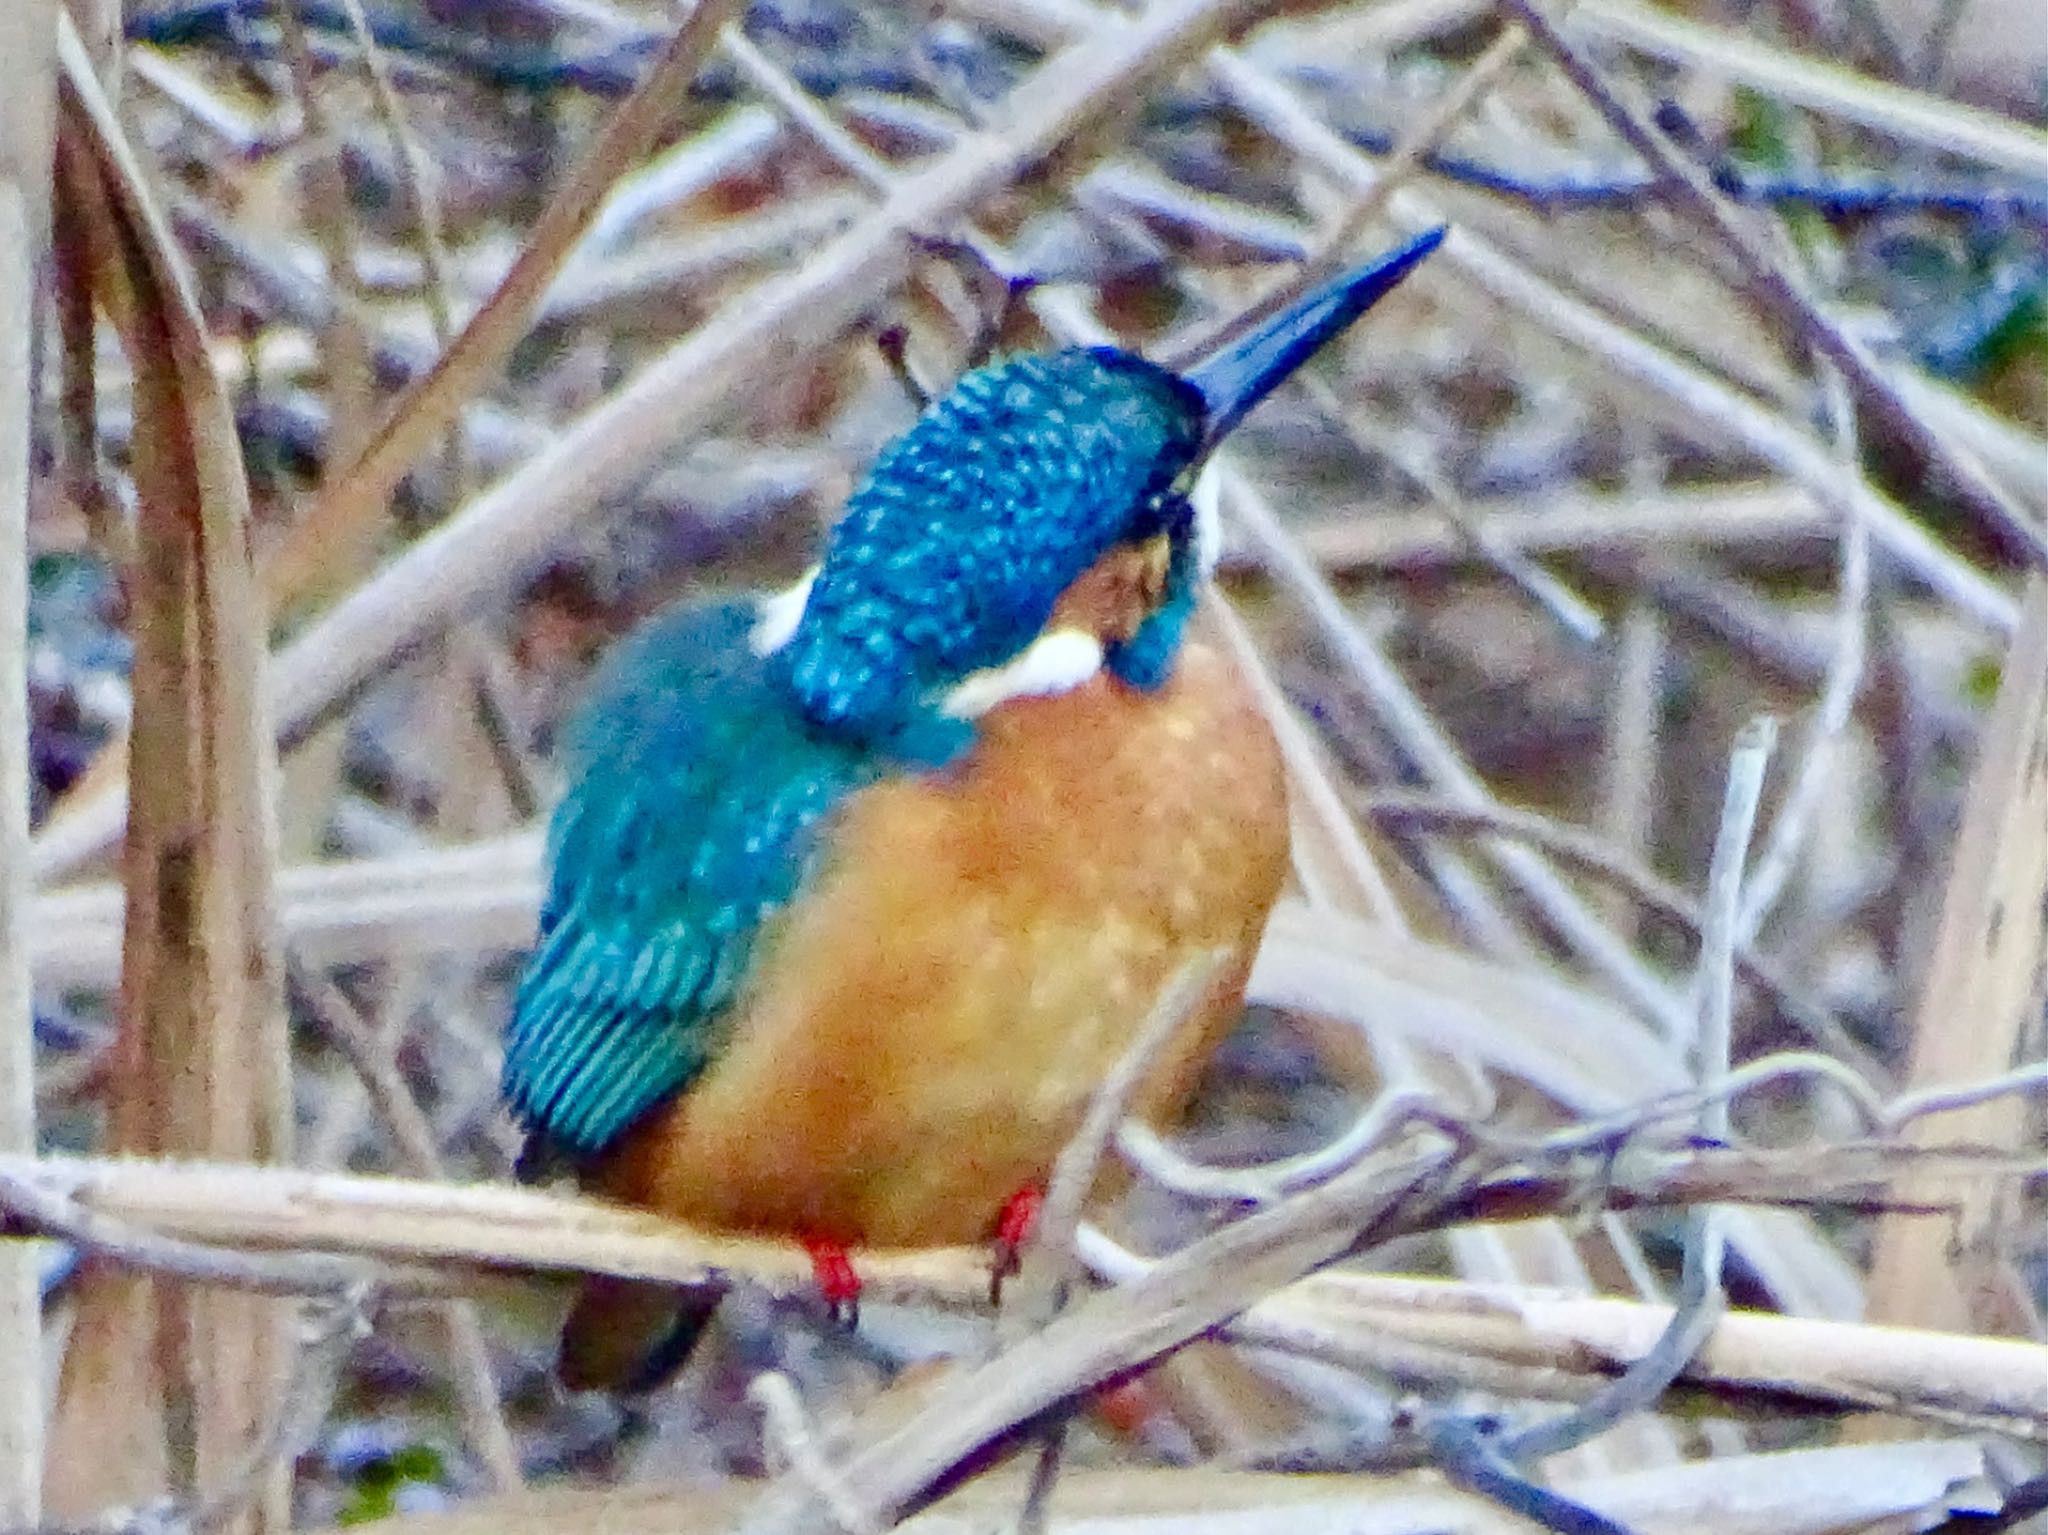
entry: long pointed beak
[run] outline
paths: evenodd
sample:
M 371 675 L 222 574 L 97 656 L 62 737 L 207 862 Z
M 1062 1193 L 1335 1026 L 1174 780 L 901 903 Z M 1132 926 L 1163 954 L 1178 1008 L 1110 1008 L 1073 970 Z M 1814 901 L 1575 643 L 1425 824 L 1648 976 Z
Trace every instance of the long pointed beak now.
M 1206 404 L 1202 452 L 1207 453 L 1261 400 L 1313 355 L 1395 287 L 1441 243 L 1447 231 L 1440 226 L 1322 286 L 1244 336 L 1182 370 L 1182 376 L 1200 392 Z

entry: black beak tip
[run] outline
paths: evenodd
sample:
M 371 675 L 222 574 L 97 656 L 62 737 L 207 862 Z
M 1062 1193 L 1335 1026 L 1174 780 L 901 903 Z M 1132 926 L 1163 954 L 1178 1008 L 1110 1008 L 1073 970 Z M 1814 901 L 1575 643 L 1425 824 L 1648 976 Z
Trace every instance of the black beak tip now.
M 1183 375 L 1204 400 L 1204 442 L 1212 448 L 1266 395 L 1400 283 L 1445 240 L 1449 226 L 1438 226 L 1326 283 L 1249 332 L 1186 369 Z

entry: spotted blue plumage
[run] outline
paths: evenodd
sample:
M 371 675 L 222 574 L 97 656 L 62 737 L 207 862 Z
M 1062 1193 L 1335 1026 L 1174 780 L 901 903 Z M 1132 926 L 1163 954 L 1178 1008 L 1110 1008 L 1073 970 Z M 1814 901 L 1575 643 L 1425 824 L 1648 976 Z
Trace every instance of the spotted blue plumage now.
M 734 605 L 681 609 L 660 618 L 613 651 L 567 739 L 570 786 L 550 828 L 551 876 L 538 943 L 516 998 L 503 1071 L 504 1094 L 533 1136 L 524 1166 L 531 1175 L 593 1155 L 706 1069 L 764 932 L 818 863 L 833 807 L 883 775 L 939 768 L 971 743 L 973 726 L 941 712 L 944 691 L 972 672 L 1010 660 L 1036 639 L 1061 592 L 1116 542 L 1189 531 L 1191 514 L 1173 484 L 1198 451 L 1201 401 L 1183 381 L 1133 356 L 1104 349 L 1013 359 L 973 372 L 884 453 L 835 528 L 801 620 L 788 643 L 765 660 L 748 644 L 754 611 Z M 1106 660 L 1135 686 L 1154 687 L 1168 675 L 1198 580 L 1190 537 L 1176 537 L 1165 608 Z
M 1113 543 L 1181 529 L 1192 515 L 1173 484 L 1201 449 L 1202 400 L 1184 380 L 1128 353 L 1100 347 L 1013 358 L 970 373 L 910 431 L 886 448 L 834 529 L 802 622 L 782 656 L 791 689 L 811 717 L 862 734 L 892 730 L 959 677 L 1014 657 L 1040 633 L 1059 595 Z

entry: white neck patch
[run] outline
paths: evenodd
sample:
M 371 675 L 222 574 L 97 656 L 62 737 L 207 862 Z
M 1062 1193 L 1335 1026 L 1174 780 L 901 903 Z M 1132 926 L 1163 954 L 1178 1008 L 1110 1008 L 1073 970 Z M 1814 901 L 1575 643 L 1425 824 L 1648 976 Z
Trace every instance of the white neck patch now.
M 1223 537 L 1220 508 L 1220 484 L 1215 466 L 1212 460 L 1200 470 L 1187 498 L 1194 511 L 1193 537 L 1200 575 L 1205 579 L 1214 575 L 1222 552 Z
M 757 605 L 757 620 L 749 635 L 749 646 L 758 657 L 767 658 L 789 643 L 802 618 L 820 567 L 814 566 L 792 586 L 761 599 Z
M 1041 636 L 1017 656 L 1002 665 L 975 672 L 947 691 L 941 703 L 942 713 L 958 719 L 976 719 L 1010 699 L 1063 694 L 1081 686 L 1102 671 L 1104 650 L 1098 638 L 1081 630 L 1060 629 Z

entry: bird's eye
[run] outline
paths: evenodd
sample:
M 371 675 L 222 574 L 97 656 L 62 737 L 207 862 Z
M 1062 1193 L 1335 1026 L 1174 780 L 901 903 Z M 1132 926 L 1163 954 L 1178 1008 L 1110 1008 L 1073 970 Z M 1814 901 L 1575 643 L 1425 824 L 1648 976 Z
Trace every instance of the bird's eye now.
M 1170 486 L 1153 494 L 1147 501 L 1141 523 L 1144 531 L 1161 533 L 1175 538 L 1185 535 L 1192 524 L 1193 516 L 1188 497 L 1195 476 L 1184 471 Z

